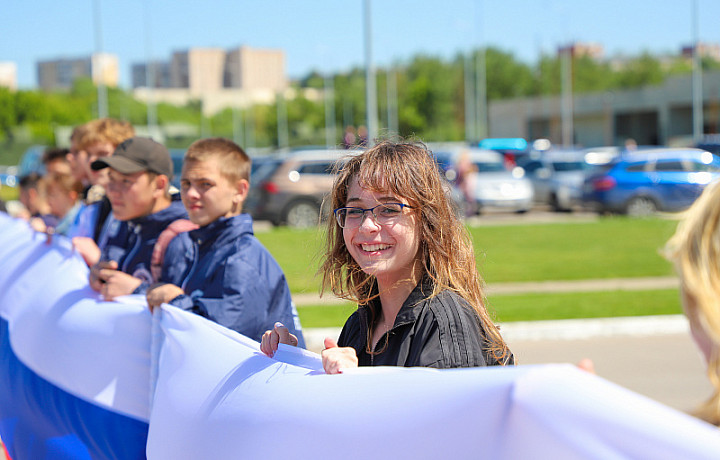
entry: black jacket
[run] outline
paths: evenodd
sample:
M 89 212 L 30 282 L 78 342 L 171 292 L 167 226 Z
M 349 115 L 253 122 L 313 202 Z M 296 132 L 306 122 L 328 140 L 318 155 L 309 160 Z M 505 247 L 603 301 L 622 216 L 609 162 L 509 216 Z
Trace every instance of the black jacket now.
M 367 351 L 369 322 L 373 316 L 377 319 L 381 306 L 377 297 L 366 306 L 360 306 L 345 323 L 337 344 L 342 347 L 353 347 L 356 351 L 360 366 L 390 366 L 447 368 L 470 367 L 501 364 L 492 355 L 478 316 L 469 303 L 452 291 L 446 290 L 434 297 L 428 298 L 432 291 L 432 283 L 426 277 L 410 294 L 401 308 L 390 331 L 378 340 L 373 358 Z M 507 363 L 513 363 L 512 354 Z M 387 341 L 387 346 L 383 352 L 377 353 L 385 347 Z

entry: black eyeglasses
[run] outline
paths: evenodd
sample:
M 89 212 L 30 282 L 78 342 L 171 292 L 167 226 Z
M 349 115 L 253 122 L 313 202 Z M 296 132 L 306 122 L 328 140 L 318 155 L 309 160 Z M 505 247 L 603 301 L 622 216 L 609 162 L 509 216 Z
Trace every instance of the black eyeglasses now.
M 356 228 L 362 225 L 366 212 L 370 212 L 377 223 L 382 225 L 395 223 L 398 218 L 402 216 L 404 208 L 408 208 L 413 209 L 413 207 L 402 203 L 384 203 L 371 208 L 349 207 L 341 207 L 334 210 L 335 217 L 338 223 L 341 228 Z

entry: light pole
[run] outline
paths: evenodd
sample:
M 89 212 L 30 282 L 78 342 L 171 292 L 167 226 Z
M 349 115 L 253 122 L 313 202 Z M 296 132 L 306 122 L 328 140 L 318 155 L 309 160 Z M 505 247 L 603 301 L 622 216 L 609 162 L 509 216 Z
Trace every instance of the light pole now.
M 325 124 L 326 144 L 326 148 L 329 149 L 333 148 L 337 145 L 336 138 L 335 108 L 334 97 L 335 95 L 333 77 L 328 71 L 324 78 L 324 92 L 325 114 Z
M 488 136 L 488 131 L 487 122 L 488 118 L 487 111 L 487 93 L 486 70 L 486 52 L 483 37 L 483 15 L 482 0 L 479 0 L 478 7 L 478 25 L 479 49 L 478 58 L 476 62 L 476 89 L 475 93 L 476 99 L 477 128 L 476 132 L 477 140 L 481 140 Z
M 573 45 L 570 44 L 560 49 L 561 57 L 561 83 L 562 87 L 561 104 L 562 134 L 562 142 L 564 146 L 568 147 L 572 146 L 574 142 L 573 137 L 573 99 L 572 76 L 572 63 Z
M 279 149 L 287 148 L 289 145 L 289 138 L 287 116 L 287 109 L 284 92 L 283 90 L 279 90 L 276 94 L 277 114 L 278 145 Z
M 387 73 L 387 83 L 386 87 L 387 97 L 387 124 L 388 130 L 391 135 L 398 135 L 399 133 L 398 111 L 397 88 L 397 75 L 395 67 L 392 64 Z
M 700 141 L 703 135 L 704 127 L 703 114 L 702 75 L 701 62 L 699 53 L 698 26 L 698 4 L 697 0 L 692 0 L 692 65 L 692 96 L 693 118 L 693 138 L 696 142 Z
M 366 79 L 366 103 L 368 136 L 367 143 L 368 147 L 373 145 L 378 133 L 377 108 L 377 96 L 374 65 L 372 58 L 372 39 L 371 16 L 371 0 L 364 0 L 364 37 L 365 57 Z
M 151 26 L 150 1 L 148 0 L 144 3 L 145 7 L 145 35 L 146 57 L 146 76 L 148 95 L 146 103 L 147 105 L 147 118 L 148 130 L 151 135 L 156 131 L 157 125 L 157 116 L 156 107 L 154 99 L 154 91 L 156 75 L 156 71 L 152 56 L 151 39 Z
M 94 20 L 96 55 L 95 59 L 91 59 L 91 73 L 97 78 L 98 104 L 98 118 L 103 118 L 108 116 L 108 112 L 107 89 L 104 83 L 102 69 L 103 59 L 102 55 L 103 51 L 102 33 L 100 0 L 93 0 Z
M 465 111 L 465 137 L 468 142 L 478 140 L 476 132 L 475 103 L 475 99 L 473 83 L 473 54 L 472 50 L 464 58 L 464 87 L 465 95 L 464 99 Z

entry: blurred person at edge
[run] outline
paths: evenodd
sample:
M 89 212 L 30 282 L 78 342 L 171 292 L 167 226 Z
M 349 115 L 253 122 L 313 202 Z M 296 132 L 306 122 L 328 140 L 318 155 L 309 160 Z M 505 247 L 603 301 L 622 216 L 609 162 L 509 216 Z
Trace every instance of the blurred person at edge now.
M 112 155 L 101 158 L 93 162 L 92 167 L 97 170 L 109 168 L 109 181 L 107 187 L 107 194 L 111 204 L 114 217 L 121 224 L 109 228 L 108 241 L 102 251 L 100 261 L 92 266 L 89 279 L 91 287 L 109 300 L 122 295 L 135 294 L 144 294 L 150 285 L 156 282 L 152 269 L 153 253 L 162 234 L 176 221 L 187 220 L 187 213 L 180 200 L 179 194 L 170 195 L 169 187 L 173 174 L 173 165 L 167 148 L 149 138 L 133 137 L 120 144 Z
M 720 425 L 720 182 L 715 182 L 706 188 L 701 195 L 685 213 L 675 232 L 666 245 L 664 253 L 667 259 L 673 262 L 681 281 L 681 295 L 683 310 L 688 319 L 692 336 L 707 366 L 707 374 L 713 387 L 713 392 L 710 398 L 696 410 L 695 415 L 714 425 Z
M 134 128 L 129 123 L 110 118 L 101 118 L 89 122 L 75 128 L 71 136 L 71 147 L 67 157 L 72 171 L 76 178 L 83 182 L 84 187 L 82 206 L 68 232 L 68 236 L 72 237 L 74 246 L 82 255 L 88 265 L 92 266 L 98 262 L 104 245 L 109 226 L 119 224 L 112 218 L 110 202 L 106 196 L 105 189 L 109 180 L 107 169 L 96 171 L 90 167 L 94 161 L 111 155 L 121 142 L 134 136 Z
M 55 228 L 59 221 L 58 217 L 52 213 L 49 205 L 47 201 L 47 192 L 46 181 L 38 174 L 33 172 L 23 177 L 19 180 L 19 200 L 28 213 L 18 216 L 29 221 L 32 227 L 38 231 L 44 231 L 49 227 Z
M 45 174 L 68 174 L 72 175 L 72 169 L 68 157 L 70 150 L 66 148 L 49 148 L 44 151 L 41 161 L 45 167 Z
M 421 144 L 385 141 L 350 159 L 340 168 L 331 196 L 335 219 L 329 219 L 325 256 L 320 271 L 323 275 L 322 290 L 329 289 L 338 297 L 358 302 L 358 308 L 345 323 L 338 341 L 326 337 L 322 360 L 325 371 L 332 374 L 358 366 L 391 366 L 449 368 L 512 364 L 514 359 L 487 310 L 482 280 L 476 266 L 473 248 L 468 232 L 454 212 L 452 203 L 431 153 Z M 278 324 L 262 336 L 261 351 L 272 357 L 281 343 L 292 345 L 297 341 L 282 324 Z
M 477 183 L 477 168 L 472 162 L 468 151 L 464 150 L 460 155 L 455 166 L 457 175 L 456 180 L 456 185 L 462 194 L 464 205 L 464 216 L 471 217 L 477 214 L 477 204 L 475 198 L 475 190 Z
M 47 231 L 52 228 L 54 233 L 65 235 L 80 209 L 80 196 L 82 192 L 82 184 L 71 175 L 54 173 L 43 178 L 47 196 L 47 202 L 50 212 L 59 219 L 55 227 L 38 227 L 39 223 L 35 219 L 33 222 L 33 227 L 41 231 Z

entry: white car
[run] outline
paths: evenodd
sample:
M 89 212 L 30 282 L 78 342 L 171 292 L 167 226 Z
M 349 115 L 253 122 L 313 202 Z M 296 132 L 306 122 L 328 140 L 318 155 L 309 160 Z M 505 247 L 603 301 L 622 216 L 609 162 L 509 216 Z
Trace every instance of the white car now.
M 522 168 L 516 168 L 508 169 L 505 163 L 503 155 L 496 151 L 476 148 L 465 147 L 452 150 L 451 157 L 456 169 L 459 159 L 466 154 L 472 166 L 472 171 L 467 178 L 476 206 L 476 211 L 481 213 L 483 209 L 502 209 L 521 213 L 530 210 L 533 204 L 533 190 L 532 183 L 525 177 Z
M 521 165 L 525 170 L 527 176 L 533 184 L 535 195 L 535 200 L 540 203 L 548 204 L 556 211 L 571 211 L 573 207 L 581 204 L 583 182 L 591 167 L 585 160 L 586 153 L 581 150 L 571 150 L 556 149 L 529 156 Z

